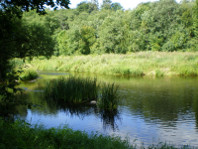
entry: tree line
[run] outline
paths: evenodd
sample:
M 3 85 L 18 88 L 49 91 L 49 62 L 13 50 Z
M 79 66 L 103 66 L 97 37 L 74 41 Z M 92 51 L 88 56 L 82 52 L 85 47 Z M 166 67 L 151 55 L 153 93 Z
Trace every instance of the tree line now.
M 24 13 L 22 21 L 24 25 L 30 28 L 29 36 L 31 36 L 30 41 L 27 46 L 31 43 L 32 48 L 47 49 L 43 51 L 53 52 L 54 55 L 90 54 L 117 53 L 123 53 L 141 51 L 198 51 L 198 1 L 188 0 L 184 0 L 180 3 L 178 3 L 174 0 L 160 0 L 156 2 L 151 2 L 139 4 L 134 10 L 124 10 L 122 6 L 118 3 L 112 3 L 111 0 L 103 0 L 103 3 L 100 8 L 97 0 L 93 0 L 90 2 L 81 2 L 76 9 L 63 9 L 55 11 L 48 10 L 46 15 L 41 16 L 34 11 Z

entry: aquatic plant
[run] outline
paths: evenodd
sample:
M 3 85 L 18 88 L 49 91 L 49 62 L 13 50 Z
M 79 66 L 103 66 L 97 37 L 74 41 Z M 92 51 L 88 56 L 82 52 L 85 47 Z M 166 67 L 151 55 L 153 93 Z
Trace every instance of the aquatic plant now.
M 24 81 L 34 80 L 34 79 L 38 78 L 39 75 L 38 74 L 36 70 L 29 68 L 27 69 L 23 69 L 22 73 L 20 75 L 21 80 Z
M 113 83 L 114 84 L 101 83 L 97 83 L 97 79 L 95 79 L 75 77 L 64 78 L 62 77 L 55 80 L 50 80 L 52 81 L 48 82 L 45 88 L 44 93 L 45 98 L 49 101 L 55 102 L 55 104 L 75 104 L 90 103 L 90 101 L 97 101 L 97 105 L 100 109 L 101 110 L 108 111 L 112 111 L 117 110 L 118 104 L 118 98 L 117 94 L 118 86 L 117 86 Z
M 77 78 L 73 77 L 65 78 L 61 77 L 61 78 L 48 82 L 44 91 L 45 97 L 48 99 L 52 99 L 58 102 L 69 103 L 81 103 L 88 102 L 92 100 L 97 100 L 98 96 L 98 86 L 96 82 L 96 79 L 82 78 Z
M 118 85 L 117 87 L 114 83 L 112 84 L 106 84 L 106 83 L 101 86 L 100 96 L 98 100 L 97 104 L 99 108 L 105 111 L 112 111 L 117 110 L 118 104 L 119 103 L 118 100 L 118 93 L 117 95 Z

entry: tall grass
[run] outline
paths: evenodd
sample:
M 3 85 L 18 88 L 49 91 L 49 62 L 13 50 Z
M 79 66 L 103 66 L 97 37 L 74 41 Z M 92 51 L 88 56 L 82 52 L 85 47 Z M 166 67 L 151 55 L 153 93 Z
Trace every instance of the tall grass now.
M 119 103 L 117 91 L 118 89 L 118 85 L 117 87 L 114 83 L 112 84 L 103 84 L 101 87 L 101 92 L 100 97 L 98 101 L 98 104 L 97 104 L 99 108 L 107 112 L 109 112 L 117 110 L 117 107 Z
M 102 149 L 100 148 L 107 149 L 111 149 L 109 148 L 115 149 L 127 149 L 134 148 L 126 141 L 122 141 L 119 137 L 101 136 L 103 135 L 93 134 L 89 135 L 84 132 L 76 131 L 74 131 L 70 129 L 65 127 L 64 129 L 54 129 L 56 128 L 49 129 L 45 129 L 41 127 L 34 127 L 26 123 L 21 121 L 17 121 L 13 123 L 9 123 L 2 120 L 0 120 L 0 135 L 1 133 L 0 142 L 0 148 L 3 149 Z
M 48 82 L 44 91 L 44 94 L 46 99 L 55 101 L 58 104 L 78 104 L 87 103 L 93 100 L 97 101 L 97 104 L 99 108 L 105 111 L 112 111 L 117 110 L 118 105 L 118 101 L 117 92 L 118 88 L 115 84 L 97 83 L 97 79 L 83 78 L 74 78 L 76 77 L 63 78 L 63 77 L 58 79 Z
M 46 86 L 44 93 L 45 93 L 45 97 L 49 99 L 50 98 L 57 101 L 67 103 L 67 104 L 72 103 L 80 103 L 87 102 L 93 100 L 97 100 L 98 96 L 98 86 L 96 82 L 96 79 L 92 79 L 94 80 L 88 78 L 82 79 L 84 78 L 76 78 L 74 77 L 64 78 L 63 77 L 58 79 L 50 81 Z
M 45 129 L 40 126 L 33 126 L 23 121 L 16 121 L 12 123 L 4 121 L 0 119 L 0 135 L 1 133 L 0 142 L 0 148 L 3 149 L 125 149 L 146 148 L 145 146 L 139 147 L 135 145 L 131 144 L 127 140 L 123 140 L 119 137 L 104 136 L 96 133 L 93 133 L 89 135 L 87 133 L 79 131 L 75 131 L 66 127 L 62 129 L 58 128 Z M 176 147 L 172 145 L 168 145 L 167 143 L 160 143 L 157 145 L 152 145 L 147 148 L 150 149 L 175 149 L 179 148 L 184 149 L 189 149 L 194 147 L 186 146 Z
M 56 71 L 75 72 L 79 72 L 94 73 L 108 75 L 116 75 L 125 76 L 125 75 L 134 77 L 151 76 L 155 77 L 178 76 L 184 76 L 189 77 L 194 76 L 198 76 L 198 52 L 150 52 L 141 52 L 125 54 L 110 54 L 98 55 L 76 56 L 67 56 L 53 57 L 50 59 L 41 59 L 35 58 L 31 61 L 31 65 L 38 70 L 45 71 Z
M 38 78 L 39 75 L 38 74 L 36 70 L 28 68 L 29 69 L 23 69 L 22 73 L 20 75 L 21 80 L 24 81 L 34 80 L 34 79 Z

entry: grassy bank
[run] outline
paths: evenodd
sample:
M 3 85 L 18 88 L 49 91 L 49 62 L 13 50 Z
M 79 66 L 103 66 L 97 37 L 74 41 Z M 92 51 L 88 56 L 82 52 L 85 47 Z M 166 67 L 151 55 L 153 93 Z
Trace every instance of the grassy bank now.
M 120 138 L 116 137 L 103 136 L 94 134 L 90 135 L 86 134 L 85 132 L 75 131 L 72 130 L 67 128 L 61 129 L 49 129 L 47 130 L 40 127 L 31 128 L 27 123 L 17 121 L 14 123 L 9 123 L 5 122 L 2 120 L 0 120 L 0 135 L 1 133 L 0 142 L 0 148 L 3 149 L 37 149 L 86 149 L 101 149 L 99 148 L 107 149 L 114 148 L 121 149 L 125 149 L 132 148 L 127 141 L 122 141 Z
M 36 126 L 34 127 L 29 124 L 26 123 L 21 121 L 16 121 L 13 123 L 6 122 L 0 119 L 0 135 L 1 133 L 0 142 L 0 148 L 3 149 L 59 149 L 133 149 L 137 148 L 136 145 L 131 145 L 129 142 L 118 137 L 102 136 L 104 135 L 95 134 L 93 133 L 89 135 L 87 133 L 79 131 L 75 131 L 66 127 L 62 129 L 58 128 L 44 129 L 44 128 L 40 126 Z M 176 147 L 169 145 L 165 143 L 159 143 L 161 144 L 149 146 L 148 148 L 153 149 L 151 148 L 160 149 L 176 149 Z M 189 146 L 182 146 L 184 147 L 179 147 L 182 148 L 192 148 Z M 142 146 L 141 148 L 146 148 Z
M 84 56 L 68 56 L 52 57 L 51 59 L 39 58 L 35 58 L 29 63 L 36 69 L 42 71 L 56 71 L 73 72 L 77 72 L 94 73 L 108 75 L 127 75 L 135 77 L 146 76 L 162 77 L 165 76 L 178 76 L 191 77 L 198 76 L 198 52 L 137 52 L 139 53 L 124 54 L 126 55 L 116 54 L 92 55 Z

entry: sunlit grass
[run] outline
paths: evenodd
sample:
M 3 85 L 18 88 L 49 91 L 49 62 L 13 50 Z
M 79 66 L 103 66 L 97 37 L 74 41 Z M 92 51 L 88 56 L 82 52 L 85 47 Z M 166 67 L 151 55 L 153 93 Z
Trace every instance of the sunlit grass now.
M 112 111 L 117 110 L 118 105 L 118 101 L 119 101 L 117 92 L 118 88 L 115 84 L 97 83 L 97 79 L 84 78 L 74 77 L 64 78 L 62 77 L 57 79 L 49 81 L 46 85 L 44 92 L 44 95 L 47 100 L 52 100 L 56 103 L 65 105 L 70 104 L 75 104 L 90 103 L 90 101 L 96 101 L 98 106 L 100 110 L 108 111 Z
M 88 78 L 82 79 L 84 78 L 77 78 L 73 77 L 65 78 L 61 77 L 63 78 L 56 79 L 51 81 L 47 83 L 44 93 L 46 98 L 48 99 L 50 98 L 57 101 L 65 103 L 80 103 L 87 102 L 93 100 L 97 100 L 98 96 L 98 86 L 96 83 L 96 79 L 92 79 L 94 80 Z
M 118 85 L 117 87 L 114 83 L 112 84 L 104 84 L 101 86 L 101 90 L 99 99 L 97 103 L 98 107 L 103 110 L 109 112 L 116 110 L 117 110 L 118 105 L 119 103 L 117 91 L 118 89 Z
M 38 74 L 36 70 L 28 68 L 29 69 L 23 69 L 22 73 L 20 74 L 20 78 L 22 81 L 26 81 L 33 80 L 37 78 L 38 78 L 39 75 Z
M 117 137 L 103 136 L 98 134 L 94 134 L 88 135 L 87 133 L 78 131 L 73 131 L 73 130 L 66 127 L 62 129 L 58 129 L 53 128 L 49 129 L 45 129 L 41 127 L 34 127 L 24 122 L 18 121 L 17 121 L 13 123 L 4 122 L 3 120 L 0 120 L 0 135 L 1 133 L 0 142 L 0 148 L 3 149 L 12 149 L 16 148 L 25 149 L 81 149 L 102 149 L 100 148 L 107 149 L 111 149 L 109 148 L 116 149 L 126 149 L 133 148 L 133 147 L 129 145 L 128 141 L 124 141 Z
M 42 59 L 34 58 L 31 64 L 35 69 L 43 71 L 81 72 L 90 73 L 109 75 L 126 76 L 138 77 L 147 76 L 159 77 L 174 76 L 184 76 L 189 77 L 194 76 L 198 76 L 198 52 L 137 52 L 139 53 L 119 54 L 110 54 L 98 55 L 76 56 L 67 56 L 53 57 L 50 59 Z
M 75 131 L 66 127 L 62 128 L 57 128 L 45 129 L 41 126 L 33 126 L 23 121 L 16 121 L 12 123 L 10 122 L 6 122 L 0 119 L 0 135 L 1 133 L 0 142 L 0 149 L 11 149 L 15 148 L 26 149 L 77 149 L 131 149 L 141 148 L 156 149 L 178 149 L 174 145 L 170 145 L 166 143 L 160 143 L 156 145 L 152 145 L 147 147 L 142 146 L 138 147 L 134 144 L 130 144 L 128 140 L 124 140 L 119 137 L 107 136 L 102 135 L 95 133 L 88 134 L 85 132 Z M 185 149 L 189 149 L 194 147 L 188 146 L 182 146 L 178 148 Z

